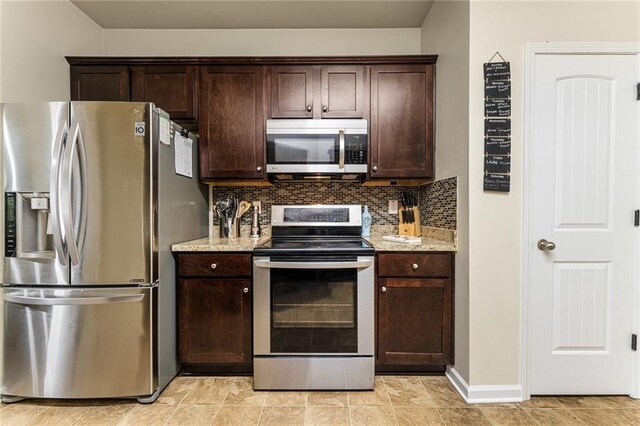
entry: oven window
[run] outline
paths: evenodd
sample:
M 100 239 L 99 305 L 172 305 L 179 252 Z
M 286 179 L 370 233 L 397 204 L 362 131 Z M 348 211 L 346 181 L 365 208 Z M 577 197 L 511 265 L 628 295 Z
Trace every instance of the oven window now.
M 271 274 L 271 353 L 357 353 L 357 269 L 272 269 Z

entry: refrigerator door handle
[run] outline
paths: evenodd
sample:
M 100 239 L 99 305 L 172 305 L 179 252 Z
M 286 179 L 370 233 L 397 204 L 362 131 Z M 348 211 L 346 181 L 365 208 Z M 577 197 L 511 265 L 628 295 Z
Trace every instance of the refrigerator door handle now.
M 8 302 L 25 305 L 51 306 L 64 305 L 88 305 L 112 303 L 120 303 L 139 302 L 144 298 L 144 294 L 125 295 L 96 297 L 80 297 L 76 298 L 72 297 L 60 297 L 56 298 L 20 296 L 9 294 L 4 294 L 4 300 Z
M 64 149 L 68 135 L 69 129 L 66 119 L 56 138 L 53 148 L 53 154 L 51 165 L 50 188 L 50 218 L 52 226 L 55 250 L 58 261 L 61 265 L 66 266 L 68 253 L 65 248 L 64 240 L 64 236 L 62 231 L 60 185 L 61 172 Z
M 73 128 L 73 135 L 71 144 L 68 145 L 65 163 L 66 169 L 63 173 L 64 178 L 62 191 L 63 197 L 62 205 L 63 207 L 63 222 L 66 233 L 67 246 L 72 265 L 78 265 L 80 262 L 80 256 L 83 247 L 86 228 L 87 202 L 86 169 L 86 155 L 80 127 L 77 122 Z M 78 227 L 78 235 L 75 234 L 74 224 L 73 205 L 74 198 L 72 193 L 74 172 L 74 162 L 76 149 L 80 158 L 79 164 L 81 192 L 80 197 L 80 217 Z

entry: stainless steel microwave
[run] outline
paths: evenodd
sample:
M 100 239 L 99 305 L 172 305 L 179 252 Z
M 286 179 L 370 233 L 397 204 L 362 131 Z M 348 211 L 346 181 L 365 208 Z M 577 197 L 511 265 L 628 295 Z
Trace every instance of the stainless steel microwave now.
M 267 120 L 267 172 L 270 178 L 279 180 L 290 179 L 339 179 L 354 180 L 361 179 L 367 172 L 368 150 L 368 122 L 363 119 L 315 119 L 313 120 Z

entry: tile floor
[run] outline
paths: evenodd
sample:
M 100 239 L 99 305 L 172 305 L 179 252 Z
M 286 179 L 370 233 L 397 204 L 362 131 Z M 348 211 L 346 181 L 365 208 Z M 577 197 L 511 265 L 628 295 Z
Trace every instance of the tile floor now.
M 375 391 L 369 392 L 253 392 L 251 378 L 241 377 L 177 377 L 154 404 L 144 405 L 125 400 L 112 401 L 108 400 L 73 401 L 61 400 L 34 400 L 0 405 L 0 424 L 13 426 L 46 424 L 67 425 L 323 425 L 331 426 L 350 425 L 541 425 L 640 425 L 640 402 L 627 397 L 536 397 L 523 403 L 503 404 L 466 404 L 445 377 L 384 376 L 376 378 Z

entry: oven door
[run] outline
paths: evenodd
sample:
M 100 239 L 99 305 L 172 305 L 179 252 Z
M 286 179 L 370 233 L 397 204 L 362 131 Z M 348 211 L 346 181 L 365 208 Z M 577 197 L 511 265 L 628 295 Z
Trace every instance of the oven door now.
M 374 257 L 345 257 L 314 256 L 310 257 L 254 257 L 254 354 L 258 356 L 270 355 L 329 356 L 373 356 L 374 350 Z

